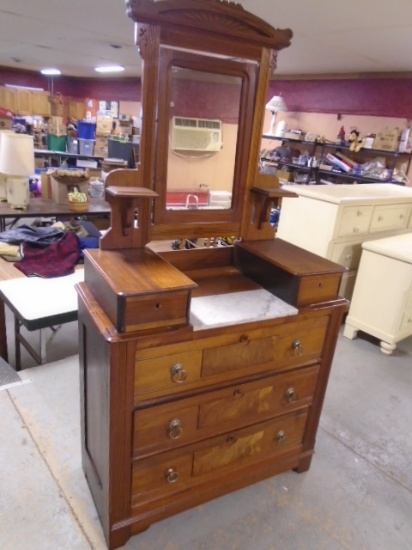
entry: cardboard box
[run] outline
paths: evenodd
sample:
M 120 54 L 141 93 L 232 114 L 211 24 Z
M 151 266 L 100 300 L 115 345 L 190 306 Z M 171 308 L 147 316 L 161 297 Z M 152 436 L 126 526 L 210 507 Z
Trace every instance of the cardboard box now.
M 0 130 L 11 130 L 12 128 L 12 118 L 0 116 Z
M 399 128 L 390 129 L 386 128 L 377 134 L 373 144 L 373 149 L 385 151 L 397 151 L 399 146 L 400 137 L 401 133 Z
M 51 198 L 58 204 L 67 204 L 68 200 L 67 196 L 69 192 L 73 192 L 75 187 L 79 192 L 87 194 L 88 189 L 89 181 L 88 179 L 78 183 L 76 182 L 72 182 L 62 181 L 51 176 Z
M 51 199 L 51 176 L 46 172 L 42 172 L 41 175 L 41 195 L 43 199 Z
M 59 137 L 67 134 L 67 129 L 62 116 L 53 116 L 49 118 L 48 127 L 48 133 Z
M 106 117 L 98 116 L 96 120 L 96 136 L 107 136 L 111 134 L 113 123 L 113 119 L 110 117 Z
M 94 154 L 96 156 L 107 157 L 108 155 L 108 138 L 106 137 L 97 136 L 95 141 Z

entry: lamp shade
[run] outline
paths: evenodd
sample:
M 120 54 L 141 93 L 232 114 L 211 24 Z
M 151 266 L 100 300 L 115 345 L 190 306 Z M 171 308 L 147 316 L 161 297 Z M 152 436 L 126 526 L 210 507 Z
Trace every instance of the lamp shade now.
M 277 113 L 277 112 L 282 111 L 287 111 L 287 107 L 285 102 L 282 96 L 273 96 L 270 100 L 266 105 L 266 110 Z
M 15 176 L 26 177 L 31 176 L 35 173 L 34 160 L 34 144 L 33 137 L 24 134 L 8 133 L 3 133 L 1 137 L 0 146 L 0 172 L 8 176 Z

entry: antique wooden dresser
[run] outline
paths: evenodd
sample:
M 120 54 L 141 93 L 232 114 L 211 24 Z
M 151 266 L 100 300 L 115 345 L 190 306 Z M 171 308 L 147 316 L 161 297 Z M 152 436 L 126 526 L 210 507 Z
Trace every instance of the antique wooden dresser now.
M 224 494 L 289 469 L 306 472 L 312 459 L 318 425 L 342 315 L 348 303 L 337 295 L 344 268 L 275 237 L 268 219 L 272 205 L 277 205 L 284 194 L 275 177 L 258 174 L 260 137 L 269 82 L 279 50 L 289 45 L 292 32 L 274 29 L 230 1 L 172 0 L 157 3 L 150 0 L 127 1 L 128 14 L 136 21 L 137 43 L 143 60 L 142 109 L 143 109 L 140 166 L 135 170 L 112 170 L 106 181 L 106 197 L 112 208 L 111 227 L 98 249 L 85 253 L 85 282 L 78 285 L 81 365 L 82 463 L 110 549 L 124 545 L 130 537 L 148 528 L 152 523 Z M 194 122 L 185 122 L 191 128 L 185 145 L 178 148 L 170 127 L 177 119 L 196 121 L 196 127 L 211 130 L 211 140 L 223 125 L 224 151 L 204 152 L 209 146 L 200 132 L 193 137 Z M 195 177 L 207 173 L 206 162 L 220 162 L 218 155 L 232 154 L 228 191 L 222 172 L 202 184 L 189 180 L 193 163 L 196 163 Z M 230 194 L 230 206 L 223 207 L 196 204 L 196 191 L 209 188 Z M 168 204 L 168 189 L 192 189 L 184 207 Z M 198 248 L 173 250 L 169 244 L 190 237 Z M 163 252 L 152 243 L 166 240 Z M 175 165 L 183 164 L 180 174 Z

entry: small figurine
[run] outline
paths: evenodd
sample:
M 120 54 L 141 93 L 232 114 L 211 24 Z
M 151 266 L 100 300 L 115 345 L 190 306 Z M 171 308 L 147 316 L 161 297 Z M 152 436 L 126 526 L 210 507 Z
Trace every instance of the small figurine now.
M 344 144 L 345 140 L 345 133 L 344 126 L 341 126 L 337 137 L 340 144 Z
M 355 128 L 353 129 L 352 129 L 350 134 L 348 140 L 350 143 L 349 149 L 353 152 L 359 152 L 360 150 L 363 146 L 364 142 L 364 138 L 360 138 L 360 134 L 358 130 Z

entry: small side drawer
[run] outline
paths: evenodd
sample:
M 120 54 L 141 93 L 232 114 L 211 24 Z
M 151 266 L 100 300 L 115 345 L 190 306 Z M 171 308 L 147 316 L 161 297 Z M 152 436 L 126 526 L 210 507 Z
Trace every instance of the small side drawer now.
M 155 458 L 146 459 L 136 462 L 133 468 L 132 477 L 132 503 L 138 504 L 141 496 L 159 493 L 159 496 L 165 496 L 181 490 L 187 487 L 191 484 L 193 458 L 191 452 L 187 452 L 179 456 L 168 457 L 158 460 Z
M 188 309 L 189 293 L 186 291 L 179 291 L 175 292 L 168 292 L 145 296 L 129 297 L 124 300 L 124 325 L 126 333 L 137 329 L 161 327 L 161 326 L 182 325 L 187 324 L 188 320 Z M 123 316 L 119 315 L 120 319 Z
M 399 205 L 377 206 L 375 207 L 370 228 L 370 232 L 376 232 L 400 229 L 406 228 L 409 218 L 412 206 L 403 204 Z
M 338 236 L 340 237 L 352 235 L 353 236 L 358 234 L 367 233 L 368 231 L 372 216 L 373 206 L 348 206 L 343 209 L 339 230 L 338 228 Z
M 294 332 L 286 334 L 278 339 L 276 343 L 275 354 L 275 359 L 277 363 L 287 366 L 298 366 L 312 360 L 320 360 L 325 340 L 327 325 L 315 326 L 309 328 L 305 331 L 297 330 Z
M 161 390 L 172 390 L 192 383 L 198 381 L 200 377 L 202 354 L 201 350 L 194 350 L 196 351 L 181 352 L 177 354 L 151 358 L 135 362 L 135 386 L 134 391 L 136 396 L 144 395 Z
M 337 296 L 341 278 L 341 274 L 324 274 L 322 275 L 307 276 L 301 278 L 297 300 L 297 306 L 303 306 L 315 303 L 336 299 Z
M 134 457 L 138 458 L 154 452 L 162 452 L 222 433 L 230 429 L 238 428 L 265 420 L 279 414 L 284 414 L 294 409 L 308 405 L 312 402 L 319 371 L 318 365 L 300 370 L 264 378 L 257 381 L 236 385 L 226 389 L 219 390 L 181 401 L 157 406 L 155 410 L 151 407 L 136 411 L 134 415 Z

